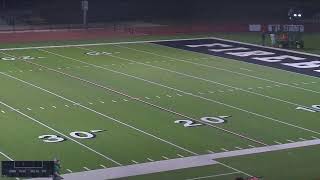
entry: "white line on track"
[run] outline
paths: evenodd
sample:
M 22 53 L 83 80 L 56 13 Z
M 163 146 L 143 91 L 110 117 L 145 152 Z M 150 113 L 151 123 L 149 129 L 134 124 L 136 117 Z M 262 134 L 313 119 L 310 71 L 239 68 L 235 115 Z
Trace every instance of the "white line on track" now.
M 319 132 L 306 128 L 296 125 L 283 121 L 267 116 L 244 109 L 231 105 L 218 101 L 212 99 L 197 95 L 193 94 L 192 93 L 177 89 L 172 87 L 148 80 L 138 77 L 121 72 L 110 69 L 104 67 L 89 63 L 76 59 L 47 51 L 41 50 L 44 52 L 68 59 L 85 64 L 87 64 L 97 68 L 103 69 L 108 71 L 113 72 L 117 74 L 121 74 L 125 76 L 140 80 L 152 84 L 170 89 L 180 93 L 186 94 L 191 96 L 218 104 L 247 113 L 253 115 L 276 122 L 289 126 L 299 129 L 317 134 L 319 134 L 320 136 L 320 132 Z
M 91 148 L 90 147 L 83 144 L 72 138 L 53 128 L 49 126 L 44 123 L 43 123 L 36 119 L 23 113 L 24 112 L 19 111 L 11 106 L 1 101 L 0 100 L 0 104 L 1 104 L 6 107 L 16 112 L 16 113 L 21 115 L 47 128 L 62 136 L 87 149 L 105 158 L 106 159 L 111 161 L 118 165 L 122 165 L 122 164 L 101 153 Z
M 139 52 L 147 53 L 148 54 L 152 54 L 156 56 L 170 59 L 196 65 L 206 67 L 223 71 L 230 73 L 248 77 L 264 81 L 282 85 L 298 89 L 315 93 L 320 94 L 320 91 L 317 91 L 300 87 L 298 87 L 285 83 L 272 80 L 247 74 L 239 72 L 237 72 L 233 70 L 226 69 L 208 65 L 200 63 L 198 63 L 186 60 L 180 58 L 176 58 L 163 55 L 147 51 L 143 50 L 139 50 L 134 48 L 130 48 L 125 46 L 117 46 L 120 47 L 133 50 Z M 242 42 L 232 41 L 235 42 L 240 43 Z M 300 52 L 293 51 L 293 52 L 298 53 Z M 307 75 L 305 75 L 308 77 L 311 77 Z M 314 57 L 314 54 L 310 54 L 313 55 Z M 319 58 L 319 55 L 315 55 L 318 56 Z M 219 39 L 222 40 L 224 39 Z M 215 39 L 217 39 L 216 37 Z M 288 72 L 287 70 L 286 72 Z
M 92 109 L 74 101 L 57 94 L 46 89 L 42 88 L 38 86 L 28 82 L 15 77 L 2 72 L 0 72 L 0 74 L 10 77 L 12 77 L 11 78 L 24 83 L 24 84 L 28 84 L 28 85 L 41 90 L 59 98 L 74 104 L 76 104 L 80 107 L 87 110 L 104 117 L 118 123 L 123 125 L 127 127 L 135 130 L 141 133 L 151 137 L 165 143 L 175 147 L 186 152 L 189 152 L 190 154 L 197 155 L 197 153 L 191 151 L 178 145 L 161 138 L 152 134 L 135 127 L 131 125 L 125 123 L 119 120 Z M 70 139 L 73 140 L 71 137 Z M 77 141 L 74 140 L 76 143 Z M 117 161 L 112 160 L 115 162 Z M 13 110 L 17 111 L 14 109 L 13 109 Z
M 235 174 L 239 174 L 239 172 L 232 172 L 230 173 L 218 174 L 206 176 L 192 178 L 186 179 L 184 180 L 194 180 L 205 179 L 217 177 L 226 176 Z

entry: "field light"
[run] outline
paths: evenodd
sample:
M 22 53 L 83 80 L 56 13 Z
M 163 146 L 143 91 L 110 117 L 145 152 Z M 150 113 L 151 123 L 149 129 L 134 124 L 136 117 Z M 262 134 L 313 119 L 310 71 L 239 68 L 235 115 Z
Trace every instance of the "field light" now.
M 297 17 L 297 14 L 294 14 L 294 17 Z
M 302 17 L 302 14 L 298 14 L 298 17 Z

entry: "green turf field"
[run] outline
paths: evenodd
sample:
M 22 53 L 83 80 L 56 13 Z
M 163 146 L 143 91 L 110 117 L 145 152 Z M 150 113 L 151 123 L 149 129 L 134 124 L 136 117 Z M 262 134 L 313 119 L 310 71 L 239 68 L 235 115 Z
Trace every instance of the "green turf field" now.
M 224 152 L 310 140 L 320 138 L 319 113 L 295 109 L 320 105 L 320 78 L 313 77 L 262 66 L 166 47 L 150 43 L 124 43 L 73 47 L 39 48 L 0 51 L 0 160 L 8 159 L 3 154 L 15 160 L 50 160 L 54 158 L 62 159 L 63 173 L 76 172 L 156 161 L 206 154 Z M 219 159 L 217 164 L 213 165 L 138 176 L 124 179 L 204 179 L 225 180 L 248 175 L 262 176 L 266 180 L 291 179 L 289 180 L 316 179 L 320 177 L 318 163 L 319 159 L 319 145 L 309 147 L 252 155 Z M 207 123 L 203 119 L 212 119 L 220 116 L 228 116 L 225 123 Z M 196 127 L 185 127 L 186 123 L 191 123 Z M 257 38 L 252 38 L 252 42 L 258 42 Z M 103 130 L 100 132 L 91 132 L 95 130 Z M 184 120 L 177 124 L 177 120 Z M 41 138 L 44 134 L 49 136 Z M 236 35 L 232 39 L 238 39 Z

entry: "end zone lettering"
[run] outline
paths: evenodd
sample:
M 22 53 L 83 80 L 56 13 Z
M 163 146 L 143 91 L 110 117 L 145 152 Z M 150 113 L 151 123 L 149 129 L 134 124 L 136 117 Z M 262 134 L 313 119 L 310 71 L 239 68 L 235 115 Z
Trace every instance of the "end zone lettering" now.
M 184 40 L 182 41 L 171 41 L 159 42 L 155 43 L 158 44 L 181 49 L 198 52 L 221 57 L 243 61 L 247 62 L 271 67 L 289 71 L 308 75 L 318 77 L 320 77 L 320 56 L 314 55 L 304 54 L 304 53 L 288 51 L 280 49 L 270 48 L 238 42 L 212 38 L 210 39 Z

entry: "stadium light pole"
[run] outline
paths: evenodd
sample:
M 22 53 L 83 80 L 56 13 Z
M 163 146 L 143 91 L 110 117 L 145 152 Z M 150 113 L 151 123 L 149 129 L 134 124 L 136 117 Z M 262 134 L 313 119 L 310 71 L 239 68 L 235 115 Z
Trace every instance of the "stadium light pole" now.
M 88 21 L 87 23 L 87 17 L 88 5 L 88 1 L 86 0 L 84 0 L 80 3 L 82 4 L 83 16 L 83 24 L 86 28 L 87 26 Z

